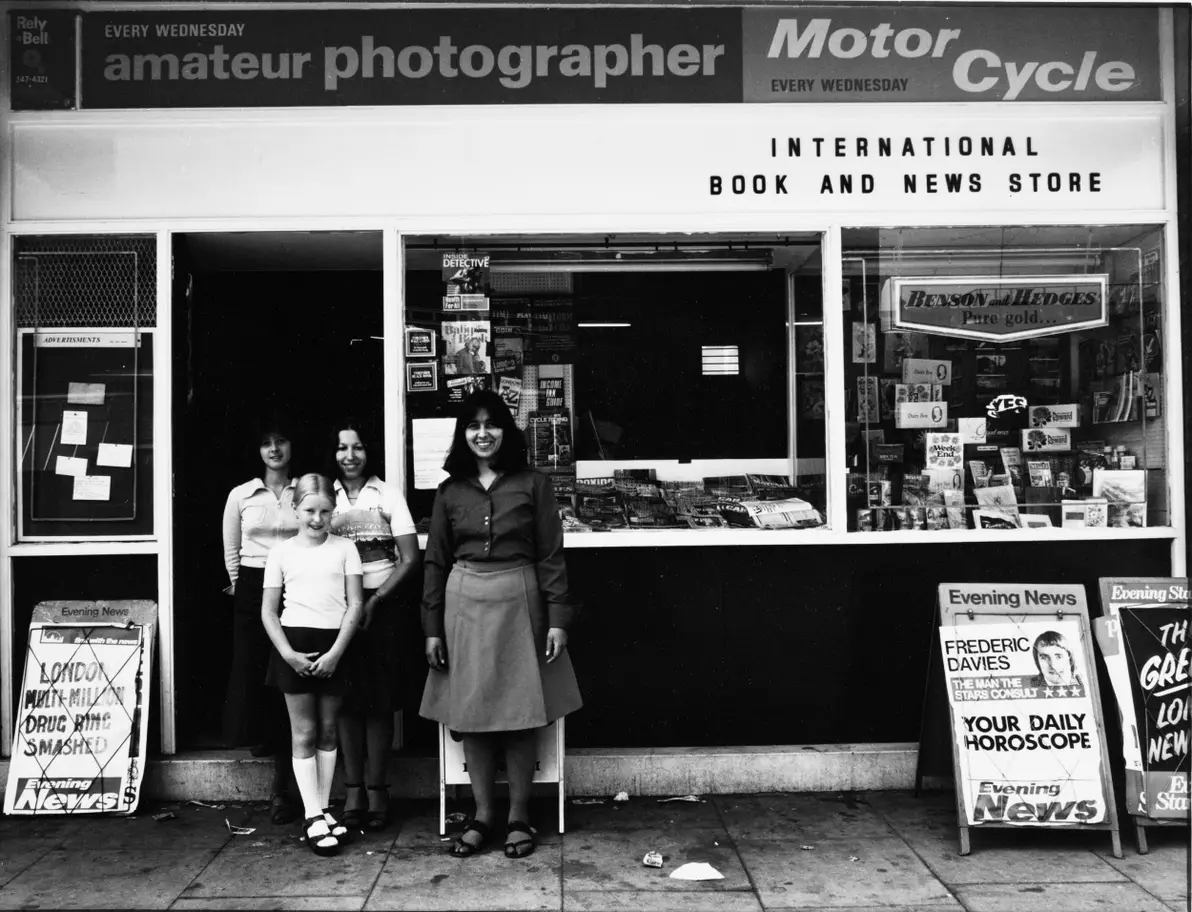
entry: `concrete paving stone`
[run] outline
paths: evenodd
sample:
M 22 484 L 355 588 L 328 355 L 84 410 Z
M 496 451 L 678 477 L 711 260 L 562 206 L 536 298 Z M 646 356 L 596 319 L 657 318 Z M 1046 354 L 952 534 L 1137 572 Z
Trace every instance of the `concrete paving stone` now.
M 1066 883 L 1089 882 L 1120 882 L 1126 877 L 1108 864 L 1094 849 L 1099 842 L 1109 849 L 1110 837 L 1108 832 L 1052 832 L 1039 829 L 1019 830 L 1001 829 L 970 832 L 970 855 L 959 855 L 959 839 L 954 826 L 951 831 L 915 829 L 907 827 L 899 834 L 939 879 L 949 886 L 983 883 L 1053 881 Z
M 1150 839 L 1148 834 L 1148 855 L 1138 855 L 1130 846 L 1125 849 L 1125 858 L 1115 859 L 1107 848 L 1096 853 L 1109 865 L 1154 895 L 1165 901 L 1187 901 L 1189 897 L 1189 850 L 1187 840 L 1188 833 L 1183 831 L 1184 842 L 1157 842 Z
M 591 832 L 586 831 L 567 835 L 563 846 L 564 880 L 567 891 L 687 891 L 696 892 L 748 890 L 750 883 L 732 842 L 722 829 L 703 829 L 678 828 L 673 829 Z M 707 862 L 725 877 L 721 880 L 691 881 L 669 878 L 673 871 L 687 862 Z M 648 851 L 658 851 L 664 858 L 663 868 L 646 867 L 641 861 Z
M 39 860 L 46 854 L 57 847 L 56 841 L 41 838 L 25 839 L 9 836 L 0 838 L 0 888 L 1 888 Z
M 1166 905 L 1170 907 L 1175 912 L 1189 912 L 1192 910 L 1192 906 L 1187 899 L 1182 900 L 1170 900 L 1166 901 Z
M 440 850 L 395 849 L 390 853 L 365 906 L 368 910 L 471 910 L 475 912 L 493 912 L 497 910 L 525 910 L 531 912 L 562 909 L 561 877 L 562 850 L 559 845 L 540 846 L 528 859 L 508 860 L 500 848 L 489 849 L 467 858 L 455 858 Z
M 45 855 L 6 885 L 0 893 L 0 904 L 6 908 L 89 909 L 166 909 L 213 858 L 216 850 L 190 850 L 145 852 L 139 849 L 96 850 L 56 848 Z
M 736 847 L 765 908 L 809 908 L 862 907 L 867 905 L 956 906 L 953 896 L 901 839 L 892 835 L 887 837 L 862 839 L 837 838 L 815 842 L 813 850 L 801 851 L 797 842 L 768 840 L 738 841 Z
M 950 792 L 924 792 L 917 796 L 911 791 L 897 791 L 885 792 L 876 791 L 859 793 L 860 797 L 884 818 L 893 830 L 900 831 L 906 827 L 929 829 L 945 828 L 955 832 L 957 821 L 957 810 L 954 794 Z
M 344 847 L 337 856 L 319 857 L 298 841 L 258 839 L 250 837 L 239 837 L 221 852 L 182 894 L 181 898 L 192 899 L 270 897 L 333 897 L 343 895 L 366 895 L 372 887 L 388 856 L 387 849 L 374 850 L 358 841 Z
M 576 891 L 565 886 L 563 905 L 564 912 L 762 912 L 762 905 L 752 892 L 737 892 L 721 891 L 713 893 L 701 893 L 651 890 L 647 891 Z
M 279 897 L 240 897 L 195 899 L 179 898 L 169 909 L 174 910 L 240 910 L 289 910 L 318 912 L 325 910 L 332 912 L 358 910 L 362 910 L 368 896 Z
M 656 797 L 637 796 L 626 802 L 614 802 L 611 797 L 604 799 L 604 804 L 576 804 L 569 798 L 565 809 L 566 828 L 569 833 L 647 829 L 654 830 L 719 828 L 724 826 L 716 802 L 710 797 L 698 802 L 669 801 L 661 802 Z
M 953 899 L 950 903 L 936 903 L 928 905 L 876 905 L 854 906 L 766 906 L 766 912 L 812 912 L 964 912 L 964 908 L 958 900 Z
M 173 806 L 170 811 L 154 810 L 140 810 L 132 816 L 74 816 L 60 830 L 57 837 L 61 846 L 73 849 L 88 848 L 109 850 L 118 849 L 133 849 L 145 851 L 192 849 L 218 849 L 232 839 L 224 819 L 236 824 L 235 809 L 216 810 L 189 806 Z M 152 816 L 156 813 L 172 813 L 175 817 L 158 821 Z
M 1168 912 L 1166 905 L 1137 885 L 1130 882 L 1107 884 L 1032 883 L 1023 882 L 1011 884 L 982 884 L 957 887 L 957 895 L 968 912 Z
M 864 797 L 849 793 L 812 794 L 808 793 L 782 793 L 736 796 L 720 796 L 715 799 L 730 835 L 739 840 L 773 840 L 805 843 L 825 839 L 882 838 L 892 836 L 893 832 L 883 816 L 871 807 Z
M 402 848 L 442 849 L 446 851 L 450 843 L 443 841 L 439 831 L 439 811 L 437 802 L 410 802 L 404 814 L 390 831 L 396 833 L 395 846 Z M 539 845 L 559 845 L 562 841 L 562 836 L 558 831 L 557 805 L 532 801 L 530 807 L 531 824 L 537 831 L 536 838 Z M 505 817 L 508 809 L 501 807 L 500 811 L 501 817 L 493 829 L 492 840 L 503 845 L 505 834 Z M 447 826 L 448 835 L 455 836 L 463 831 L 463 822 L 449 822 Z M 474 810 L 470 806 L 465 810 L 459 809 L 460 813 L 470 813 Z M 453 813 L 454 809 L 449 804 L 448 813 Z

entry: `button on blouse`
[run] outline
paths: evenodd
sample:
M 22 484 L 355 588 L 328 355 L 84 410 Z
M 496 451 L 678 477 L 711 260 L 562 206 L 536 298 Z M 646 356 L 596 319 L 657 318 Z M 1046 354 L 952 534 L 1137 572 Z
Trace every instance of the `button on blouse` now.
M 422 605 L 422 623 L 425 636 L 445 637 L 443 615 L 447 577 L 456 560 L 504 562 L 522 560 L 535 564 L 539 587 L 546 605 L 550 627 L 568 628 L 578 610 L 570 601 L 563 549 L 563 530 L 549 477 L 530 469 L 499 476 L 487 491 L 476 478 L 450 478 L 441 485 L 436 495 L 424 561 L 424 591 Z

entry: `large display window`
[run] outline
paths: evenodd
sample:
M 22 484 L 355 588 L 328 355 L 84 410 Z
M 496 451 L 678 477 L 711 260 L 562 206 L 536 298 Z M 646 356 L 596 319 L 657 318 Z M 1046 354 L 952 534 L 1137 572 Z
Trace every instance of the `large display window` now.
M 17 390 L 14 459 L 19 471 L 17 540 L 149 538 L 152 534 L 153 338 L 156 310 L 156 246 L 152 237 L 72 237 L 19 237 L 14 244 L 13 278 Z
M 862 531 L 1141 527 L 1169 525 L 1164 404 L 1165 357 L 1162 231 L 1156 227 L 1088 227 L 846 230 L 843 234 L 843 288 L 849 529 Z
M 492 388 L 501 393 L 527 437 L 533 465 L 551 475 L 568 532 L 656 529 L 792 529 L 825 525 L 825 424 L 821 273 L 818 237 L 683 237 L 407 238 L 405 300 L 408 436 L 408 498 L 416 519 L 428 517 L 458 405 L 473 388 Z

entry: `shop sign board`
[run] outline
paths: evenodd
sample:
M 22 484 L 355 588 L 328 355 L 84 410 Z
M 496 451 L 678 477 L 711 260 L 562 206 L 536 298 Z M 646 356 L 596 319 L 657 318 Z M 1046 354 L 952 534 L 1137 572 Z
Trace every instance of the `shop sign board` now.
M 1084 589 L 1079 585 L 1031 584 L 944 583 L 939 586 L 940 634 L 945 680 L 951 714 L 958 805 L 961 827 L 988 825 L 1063 827 L 1116 823 Z
M 369 105 L 817 102 L 1131 102 L 1160 100 L 1157 9 L 1085 8 L 1078 17 L 1063 7 L 892 7 L 883 4 L 864 7 L 819 7 L 664 9 L 436 8 L 432 9 L 190 10 L 146 9 L 82 14 L 82 107 L 92 108 L 222 107 Z
M 1107 297 L 1108 275 L 1051 275 L 1000 277 L 897 277 L 889 280 L 890 325 L 895 330 L 911 330 L 963 338 L 1007 342 L 1103 326 L 1108 322 Z
M 12 110 L 37 110 L 70 109 L 76 107 L 76 12 L 72 10 L 39 8 L 9 11 L 9 30 L 10 91 Z
M 54 601 L 37 604 L 30 626 L 24 675 L 18 697 L 17 720 L 3 813 L 21 815 L 111 813 L 131 814 L 138 805 L 146 755 L 156 607 L 153 601 L 123 600 L 115 601 Z
M 1126 779 L 1126 807 L 1131 815 L 1157 820 L 1189 820 L 1189 707 L 1192 702 L 1192 648 L 1189 644 L 1189 587 L 1187 578 L 1103 578 L 1098 581 L 1104 615 L 1093 622 L 1115 695 L 1122 729 Z

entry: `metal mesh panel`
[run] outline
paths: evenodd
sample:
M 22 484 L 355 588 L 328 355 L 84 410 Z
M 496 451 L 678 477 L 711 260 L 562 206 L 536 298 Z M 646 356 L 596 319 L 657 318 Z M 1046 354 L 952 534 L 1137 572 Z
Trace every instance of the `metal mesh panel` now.
M 14 308 L 18 327 L 59 327 L 72 326 L 107 327 L 154 326 L 156 315 L 156 242 L 153 236 L 123 237 L 105 236 L 17 237 L 14 252 Z
M 493 272 L 490 277 L 490 286 L 493 293 L 570 293 L 572 289 L 572 275 L 568 273 L 516 272 Z

